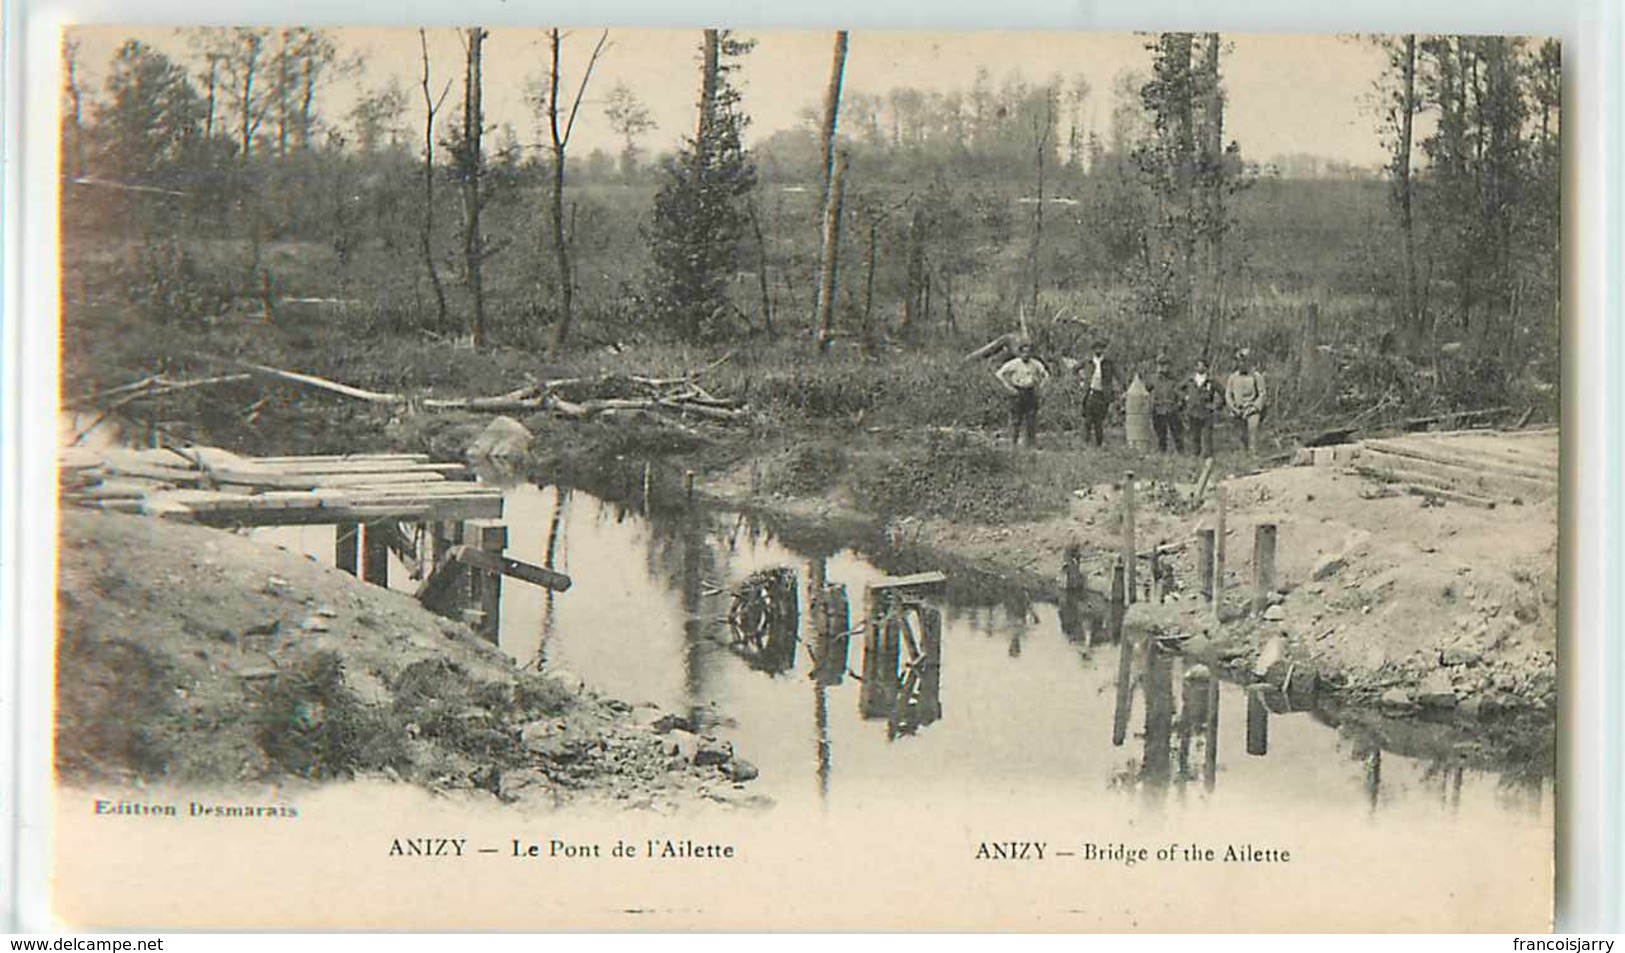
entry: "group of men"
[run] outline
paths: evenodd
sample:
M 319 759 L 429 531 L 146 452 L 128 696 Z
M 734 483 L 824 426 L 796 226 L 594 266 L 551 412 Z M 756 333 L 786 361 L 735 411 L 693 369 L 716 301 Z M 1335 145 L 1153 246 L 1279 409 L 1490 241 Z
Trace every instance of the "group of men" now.
M 1168 354 L 1158 354 L 1154 373 L 1143 383 L 1149 393 L 1151 422 L 1160 452 L 1185 452 L 1187 434 L 1191 453 L 1201 458 L 1213 455 L 1214 422 L 1224 410 L 1235 420 L 1243 448 L 1256 449 L 1259 429 L 1266 412 L 1268 394 L 1263 376 L 1244 347 L 1235 353 L 1236 367 L 1221 388 L 1204 358 L 1197 358 L 1190 374 L 1175 374 Z M 1022 339 L 1016 346 L 1016 355 L 998 368 L 995 375 L 1011 396 L 1013 445 L 1019 446 L 1024 433 L 1028 447 L 1035 446 L 1039 393 L 1052 376 L 1043 361 L 1033 356 L 1031 343 Z M 1089 358 L 1077 363 L 1074 375 L 1083 394 L 1083 412 L 1086 435 L 1098 447 L 1104 444 L 1105 422 L 1115 398 L 1122 393 L 1122 383 L 1104 340 L 1096 340 Z

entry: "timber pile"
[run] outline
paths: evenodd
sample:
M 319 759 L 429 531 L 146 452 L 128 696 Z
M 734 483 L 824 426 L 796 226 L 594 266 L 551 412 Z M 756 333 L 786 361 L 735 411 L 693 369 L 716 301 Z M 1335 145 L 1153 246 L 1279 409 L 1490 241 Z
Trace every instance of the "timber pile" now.
M 1491 431 L 1475 430 L 1450 433 L 1420 434 L 1362 441 L 1351 463 L 1356 472 L 1402 486 L 1414 493 L 1482 507 L 1493 507 L 1497 501 L 1534 501 L 1556 497 L 1559 483 L 1559 443 L 1557 430 L 1529 431 Z
M 502 491 L 469 482 L 463 464 L 432 462 L 422 454 L 376 454 L 339 456 L 243 457 L 218 448 L 142 449 L 112 447 L 98 450 L 67 448 L 59 456 L 59 490 L 64 504 L 188 520 L 217 525 L 259 525 L 314 524 L 387 519 L 475 519 L 502 515 Z

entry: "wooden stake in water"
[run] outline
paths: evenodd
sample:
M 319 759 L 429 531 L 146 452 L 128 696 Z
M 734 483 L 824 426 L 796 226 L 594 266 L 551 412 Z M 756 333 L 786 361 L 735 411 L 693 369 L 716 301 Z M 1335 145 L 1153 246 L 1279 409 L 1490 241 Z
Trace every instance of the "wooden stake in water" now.
M 1112 579 L 1108 621 L 1110 636 L 1116 639 L 1119 646 L 1119 658 L 1112 740 L 1115 747 L 1124 744 L 1132 706 L 1132 646 L 1123 633 L 1123 621 L 1126 605 L 1124 566 L 1120 558 L 1112 567 Z
M 1203 599 L 1211 604 L 1213 597 L 1213 578 L 1215 558 L 1215 530 L 1210 527 L 1199 529 L 1197 534 L 1198 542 L 1199 590 Z
M 1269 712 L 1263 700 L 1261 686 L 1254 686 L 1248 690 L 1248 704 L 1246 734 L 1246 750 L 1249 755 L 1262 756 L 1268 754 L 1268 728 Z
M 1216 785 L 1216 776 L 1218 760 L 1220 700 L 1220 681 L 1216 676 L 1209 679 L 1209 699 L 1207 711 L 1207 728 L 1204 782 L 1206 790 L 1212 791 Z
M 1254 560 L 1254 587 L 1253 608 L 1255 613 L 1261 615 L 1268 607 L 1270 599 L 1276 589 L 1276 553 L 1279 527 L 1274 523 L 1261 523 L 1255 527 Z
M 1135 475 L 1133 471 L 1126 471 L 1122 496 L 1123 508 L 1123 558 L 1125 569 L 1126 604 L 1137 601 L 1136 575 L 1135 504 Z
M 498 640 L 501 605 L 502 573 L 498 572 L 479 571 L 471 570 L 471 574 L 477 581 L 481 622 L 480 632 L 485 638 L 494 643 Z M 507 545 L 507 527 L 499 522 L 487 520 L 472 520 L 467 523 L 467 540 L 471 547 L 500 557 Z
M 1226 541 L 1226 520 L 1227 492 L 1221 480 L 1214 487 L 1216 510 L 1212 595 L 1212 603 L 1215 621 L 1222 622 Z

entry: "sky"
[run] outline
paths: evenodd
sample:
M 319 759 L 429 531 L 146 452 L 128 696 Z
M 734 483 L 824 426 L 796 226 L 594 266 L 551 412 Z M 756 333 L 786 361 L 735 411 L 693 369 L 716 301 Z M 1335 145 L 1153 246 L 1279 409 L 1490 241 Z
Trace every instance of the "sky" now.
M 1259 162 L 1282 154 L 1307 153 L 1372 168 L 1385 162 L 1372 101 L 1373 84 L 1382 70 L 1382 54 L 1369 42 L 1334 36 L 1231 35 L 1220 69 L 1227 92 L 1226 138 L 1238 141 L 1244 155 Z M 1143 36 L 1126 33 L 1044 32 L 1004 33 L 869 31 L 851 33 L 844 88 L 880 96 L 900 85 L 938 91 L 968 90 L 979 66 L 986 66 L 996 84 L 1015 72 L 1033 83 L 1058 75 L 1069 82 L 1081 75 L 1093 89 L 1082 120 L 1105 136 L 1111 112 L 1112 78 L 1125 67 L 1146 72 L 1150 62 Z M 658 125 L 640 141 L 646 152 L 670 150 L 693 125 L 697 98 L 699 31 L 614 29 L 593 75 L 570 148 L 581 156 L 598 147 L 616 153 L 622 145 L 602 113 L 603 100 L 617 84 L 625 84 L 644 102 Z M 740 34 L 758 41 L 738 74 L 744 108 L 751 118 L 748 142 L 800 124 L 802 110 L 819 105 L 830 70 L 833 34 L 826 32 L 766 31 Z M 397 79 L 409 94 L 409 127 L 422 120 L 419 37 L 414 29 L 332 29 L 342 53 L 358 55 L 365 67 L 358 75 L 333 81 L 320 94 L 321 113 L 330 121 L 342 117 L 365 91 Z M 511 124 L 522 143 L 541 143 L 543 136 L 528 94 L 545 74 L 548 52 L 544 30 L 496 26 L 485 43 L 485 106 L 491 122 Z M 185 39 L 175 30 L 151 27 L 75 27 L 86 86 L 101 87 L 112 52 L 127 38 L 139 39 L 180 58 L 190 55 Z M 459 97 L 463 55 L 456 31 L 442 26 L 428 31 L 434 91 L 455 80 L 448 104 Z M 580 28 L 566 31 L 563 58 L 565 82 L 573 90 L 601 30 Z

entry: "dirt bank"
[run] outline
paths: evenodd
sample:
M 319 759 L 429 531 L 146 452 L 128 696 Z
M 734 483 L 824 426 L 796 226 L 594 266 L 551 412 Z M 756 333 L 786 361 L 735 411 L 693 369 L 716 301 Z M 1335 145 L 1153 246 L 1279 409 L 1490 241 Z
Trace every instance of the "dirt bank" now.
M 601 697 L 568 672 L 523 672 L 493 646 L 477 639 L 467 627 L 426 612 L 407 596 L 366 585 L 329 566 L 233 533 L 148 518 L 65 510 L 60 529 L 56 768 L 64 781 L 253 786 L 358 777 L 396 779 L 457 796 L 493 799 L 543 810 L 569 802 L 599 801 L 665 812 L 705 801 L 745 807 L 763 802 L 745 783 L 756 771 L 715 734 L 705 712 L 677 714 Z

